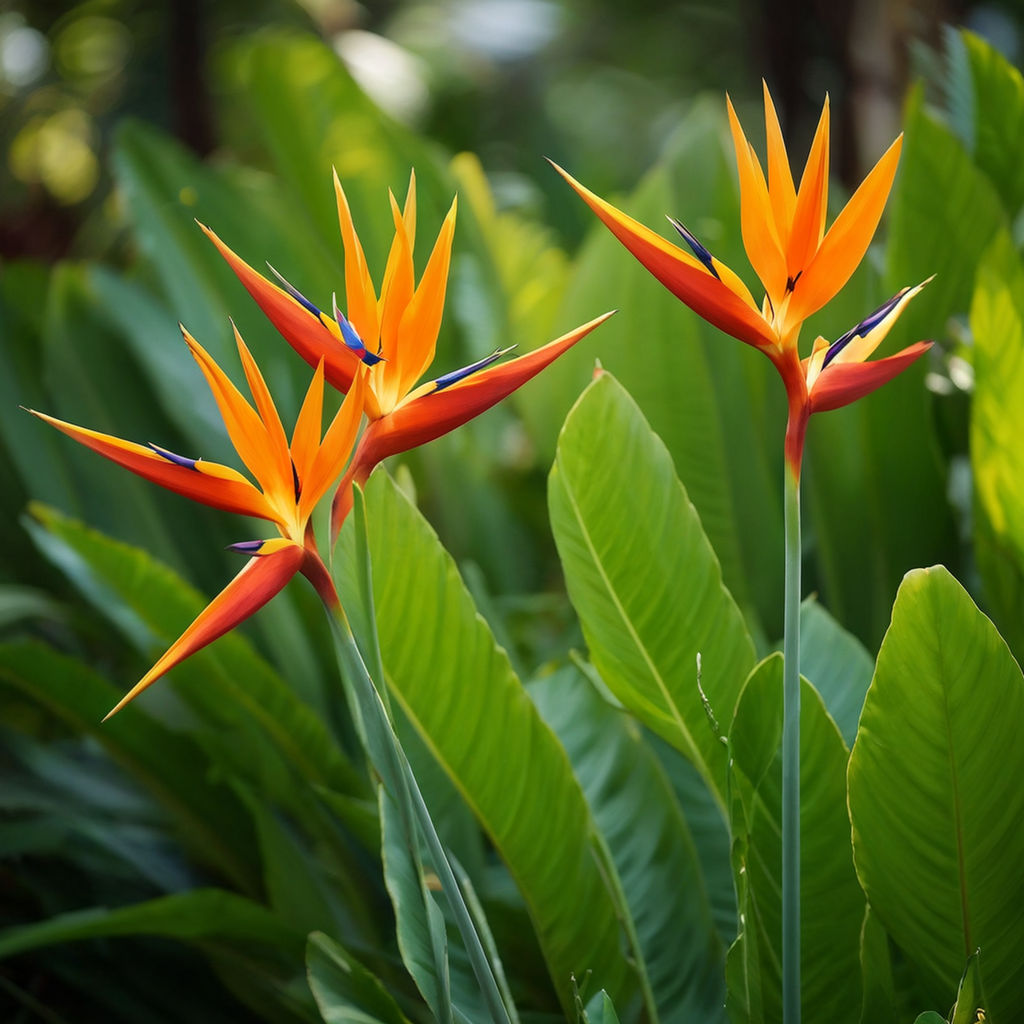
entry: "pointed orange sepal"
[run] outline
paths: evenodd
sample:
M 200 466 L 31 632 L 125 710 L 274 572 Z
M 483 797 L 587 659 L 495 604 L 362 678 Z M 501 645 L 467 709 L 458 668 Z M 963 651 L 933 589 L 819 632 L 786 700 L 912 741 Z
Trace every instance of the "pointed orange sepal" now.
M 199 224 L 202 229 L 214 244 L 256 303 L 285 339 L 309 365 L 315 368 L 323 357 L 325 364 L 325 376 L 332 386 L 343 392 L 347 392 L 359 360 L 316 317 L 289 294 L 265 278 L 230 249 L 209 227 Z
M 851 403 L 881 387 L 911 365 L 932 346 L 933 342 L 923 341 L 914 344 L 889 357 L 869 362 L 833 362 L 822 370 L 811 388 L 809 402 L 811 413 L 823 412 L 839 408 Z
M 527 354 L 504 363 L 499 363 L 471 375 L 451 386 L 422 395 L 399 407 L 388 416 L 369 425 L 367 429 L 367 444 L 362 445 L 364 459 L 369 453 L 378 461 L 393 454 L 427 443 L 467 422 L 505 398 L 610 317 L 613 313 L 607 313 Z
M 242 475 L 229 467 L 200 460 L 186 459 L 168 452 L 162 456 L 158 450 L 75 425 L 29 409 L 33 415 L 57 428 L 70 437 L 137 475 L 190 499 L 226 511 L 272 520 L 276 518 L 260 491 Z
M 774 335 L 747 291 L 742 296 L 705 268 L 701 262 L 591 192 L 556 164 L 551 164 L 619 240 L 654 277 L 700 316 L 718 328 L 738 339 L 760 348 L 774 343 Z
M 176 665 L 235 627 L 258 610 L 279 592 L 300 569 L 307 554 L 298 544 L 277 542 L 271 549 L 271 553 L 254 557 L 227 586 L 202 612 L 147 673 L 103 719 L 109 718 Z

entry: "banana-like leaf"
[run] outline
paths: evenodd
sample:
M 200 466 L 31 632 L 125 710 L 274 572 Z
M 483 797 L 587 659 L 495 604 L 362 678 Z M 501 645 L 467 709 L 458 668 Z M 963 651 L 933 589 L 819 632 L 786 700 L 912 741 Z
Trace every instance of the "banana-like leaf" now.
M 970 442 L 975 514 L 974 523 L 977 558 L 992 616 L 1019 657 L 1024 653 L 1024 458 L 1019 441 L 1024 424 L 1024 318 L 1024 264 L 1005 235 L 990 250 L 978 271 L 978 281 L 969 317 L 974 344 L 975 387 L 971 405 Z
M 606 704 L 577 669 L 569 667 L 530 684 L 530 695 L 565 747 L 607 847 L 625 899 L 622 910 L 636 936 L 638 967 L 646 976 L 656 1009 L 651 1018 L 664 1024 L 685 1024 L 696 1019 L 709 1024 L 724 1015 L 724 951 L 712 921 L 706 885 L 688 826 L 662 767 L 644 740 L 644 733 L 628 716 Z
M 253 858 L 254 836 L 245 809 L 230 788 L 210 780 L 210 764 L 199 746 L 188 737 L 172 732 L 133 705 L 105 724 L 100 720 L 120 696 L 113 686 L 80 663 L 33 642 L 0 646 L 0 687 L 14 690 L 36 703 L 74 732 L 92 736 L 134 779 L 146 787 L 177 821 L 181 836 L 193 853 L 223 872 L 236 885 L 251 893 L 258 891 L 257 864 Z
M 306 955 L 308 981 L 325 1024 L 409 1024 L 408 1020 L 380 980 L 355 959 L 349 952 L 324 933 L 314 932 L 309 936 Z
M 848 747 L 854 742 L 859 716 L 874 667 L 871 656 L 857 638 L 842 628 L 822 606 L 811 597 L 802 602 L 800 613 L 800 672 L 810 681 L 821 696 L 829 713 L 835 721 Z
M 785 394 L 768 359 L 712 328 L 679 302 L 624 250 L 602 224 L 595 224 L 571 272 L 557 326 L 565 329 L 606 309 L 618 308 L 623 311 L 546 371 L 535 385 L 536 406 L 525 414 L 547 455 L 566 413 L 593 370 L 595 360 L 622 382 L 666 446 L 721 564 L 722 577 L 742 608 L 761 620 L 768 636 L 782 632 L 779 596 L 782 588 L 782 440 L 785 424 Z M 631 215 L 682 244 L 664 218 L 669 213 L 685 222 L 719 259 L 738 269 L 745 267 L 733 157 L 722 148 L 727 134 L 723 101 L 697 103 L 677 131 L 669 155 L 621 206 Z M 566 202 L 579 202 L 566 187 Z
M 351 794 L 364 793 L 365 784 L 332 739 L 324 724 L 238 632 L 231 633 L 178 666 L 171 675 L 172 683 L 207 725 L 193 735 L 231 771 L 250 779 L 265 796 L 297 808 L 304 794 L 294 784 L 296 778 Z M 207 603 L 203 597 L 144 552 L 108 538 L 52 510 L 33 505 L 33 514 L 52 543 L 46 554 L 57 559 L 88 598 L 135 642 L 145 642 L 147 657 L 154 657 L 177 637 Z M 144 703 L 158 698 L 155 686 L 139 699 Z
M 800 836 L 801 844 L 801 1001 L 805 1020 L 857 1023 L 860 1019 L 862 991 L 860 964 L 861 931 L 866 903 L 854 871 L 845 798 L 847 750 L 819 695 L 805 679 L 801 684 Z M 746 1009 L 752 1022 L 781 1023 L 781 818 L 782 656 L 776 653 L 760 663 L 743 688 L 729 737 L 734 768 L 733 833 L 735 838 L 734 863 L 740 895 L 741 934 L 729 953 L 730 1002 L 735 1012 Z M 751 992 L 758 994 L 751 1006 Z
M 701 527 L 700 519 L 676 476 L 671 457 L 628 394 L 610 374 L 602 373 L 586 390 L 566 420 L 549 480 L 549 504 L 552 526 L 571 599 L 581 621 L 593 662 L 610 690 L 638 718 L 682 752 L 697 767 L 723 807 L 725 802 L 726 751 L 709 723 L 698 686 L 697 654 L 702 658 L 702 687 L 719 721 L 730 721 L 743 680 L 754 663 L 754 651 L 741 614 L 722 582 L 718 561 Z
M 450 557 L 441 546 L 432 528 L 380 469 L 368 481 L 366 501 L 376 609 L 384 668 L 390 691 L 470 805 L 508 867 L 526 901 L 557 992 L 567 1014 L 572 1006 L 571 978 L 592 978 L 591 984 L 624 995 L 633 983 L 620 950 L 620 933 L 613 901 L 605 885 L 591 836 L 594 826 L 564 750 L 540 717 L 483 620 L 479 617 Z M 354 537 L 348 523 L 336 551 L 343 595 L 357 592 L 352 572 Z
M 916 970 L 932 1006 L 946 1006 L 968 959 L 978 948 L 989 1021 L 999 1024 L 1017 1019 L 1024 1000 L 1024 913 L 1024 875 L 1019 868 L 1024 859 L 1024 793 L 1017 781 L 1024 776 L 1024 748 L 1019 741 L 1024 719 L 1024 677 L 999 634 L 946 569 L 937 567 L 909 573 L 901 586 L 865 704 L 849 768 L 849 800 L 857 872 L 873 909 Z
M 972 32 L 947 28 L 945 32 L 947 70 L 946 81 L 946 100 L 952 125 L 974 162 L 986 175 L 998 191 L 1008 214 L 1013 217 L 1024 202 L 1024 177 L 1020 172 L 1024 159 L 1024 134 L 1020 131 L 1024 120 L 1024 76 L 994 46 Z

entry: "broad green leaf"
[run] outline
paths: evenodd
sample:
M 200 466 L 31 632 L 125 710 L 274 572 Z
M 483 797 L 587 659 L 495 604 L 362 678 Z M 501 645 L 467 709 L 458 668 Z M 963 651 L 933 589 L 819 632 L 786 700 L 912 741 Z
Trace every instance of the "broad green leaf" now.
M 93 737 L 122 768 L 141 784 L 168 810 L 179 825 L 181 838 L 195 854 L 224 873 L 236 885 L 253 894 L 258 888 L 252 829 L 244 808 L 230 788 L 209 778 L 210 762 L 190 738 L 170 731 L 134 705 L 103 725 L 100 721 L 120 695 L 114 687 L 81 664 L 34 642 L 0 646 L 0 687 L 14 690 L 38 704 L 73 731 Z
M 894 984 L 888 937 L 869 905 L 865 912 L 860 941 L 860 964 L 863 981 L 863 995 L 861 1007 L 860 1024 L 896 1024 Z
M 714 922 L 724 948 L 731 944 L 737 934 L 737 915 L 736 896 L 730 859 L 730 835 L 722 808 L 694 766 L 659 737 L 649 732 L 647 738 L 672 785 L 695 845 L 705 883 Z
M 909 573 L 900 588 L 864 707 L 849 770 L 849 800 L 857 872 L 874 912 L 914 967 L 932 1005 L 946 1005 L 968 958 L 979 947 L 990 1022 L 1014 1021 L 1024 1000 L 1024 915 L 1024 877 L 1019 869 L 1024 857 L 1024 791 L 1014 782 L 1024 774 L 1024 749 L 1018 740 L 1024 720 L 1024 677 L 998 633 L 946 569 L 939 567 Z
M 194 737 L 231 771 L 251 779 L 261 794 L 295 807 L 305 798 L 295 784 L 296 778 L 349 793 L 360 793 L 364 786 L 319 719 L 236 630 L 181 664 L 169 676 L 178 693 L 192 706 L 205 725 Z M 121 629 L 127 612 L 135 627 L 128 635 L 133 643 L 147 636 L 146 655 L 154 658 L 171 643 L 205 606 L 207 600 L 142 551 L 112 540 L 51 510 L 36 506 L 32 510 L 46 532 L 77 565 L 86 582 L 97 586 L 85 595 L 100 602 L 97 611 L 110 615 Z M 140 698 L 144 705 L 156 699 L 155 686 Z
M 341 276 L 339 254 L 321 244 L 274 181 L 264 176 L 204 165 L 175 142 L 142 123 L 126 122 L 119 127 L 113 159 L 115 176 L 124 197 L 141 250 L 155 270 L 170 309 L 225 368 L 237 367 L 237 356 L 228 318 L 233 316 L 264 374 L 272 382 L 275 399 L 287 423 L 296 414 L 310 376 L 309 367 L 292 353 L 252 300 L 219 253 L 195 223 L 195 218 L 210 226 L 236 253 L 259 270 L 266 259 L 314 301 L 325 304 Z M 327 196 L 331 191 L 329 169 L 323 181 Z
M 254 132 L 271 157 L 277 178 L 293 191 L 305 216 L 299 220 L 300 230 L 321 240 L 328 250 L 340 257 L 341 247 L 331 169 L 336 169 L 352 208 L 366 213 L 356 224 L 371 269 L 379 281 L 394 230 L 386 189 L 391 188 L 401 202 L 412 169 L 417 174 L 418 252 L 428 254 L 433 240 L 426 225 L 439 224 L 455 193 L 442 153 L 387 115 L 362 92 L 338 57 L 320 38 L 277 32 L 254 36 L 229 51 L 222 65 L 228 87 L 250 116 L 249 146 Z
M 863 702 L 873 671 L 873 660 L 860 642 L 842 628 L 816 600 L 809 598 L 802 603 L 800 613 L 800 673 L 810 680 L 822 698 L 848 746 L 853 743 Z
M 934 1011 L 927 1011 L 917 1016 L 915 1020 L 914 1024 L 947 1024 L 946 1019 L 940 1014 Z
M 819 695 L 805 679 L 801 684 L 800 832 L 801 850 L 801 1002 L 806 1020 L 859 1022 L 862 996 L 860 951 L 865 902 L 854 871 L 845 795 L 847 750 Z M 730 1003 L 739 1009 L 750 1004 L 749 990 L 757 992 L 760 1005 L 752 1021 L 781 1022 L 781 818 L 782 656 L 776 653 L 758 665 L 743 688 L 729 736 L 735 790 L 733 828 L 742 931 L 730 952 Z
M 269 961 L 295 958 L 301 961 L 303 937 L 261 905 L 229 892 L 215 889 L 196 889 L 121 908 L 95 908 L 67 913 L 44 921 L 0 931 L 0 958 L 5 958 L 34 949 L 83 939 L 135 935 L 149 935 L 211 945 L 220 944 L 264 952 Z
M 619 1019 L 612 1001 L 606 992 L 600 991 L 587 1006 L 583 1016 L 583 1024 L 619 1024 Z
M 309 984 L 325 1024 L 409 1024 L 408 1020 L 380 980 L 372 974 L 345 949 L 327 935 L 315 931 L 309 936 L 306 953 L 307 975 Z
M 711 327 L 684 306 L 639 265 L 603 225 L 596 224 L 572 271 L 558 324 L 564 330 L 611 307 L 622 311 L 548 369 L 536 385 L 537 407 L 529 414 L 538 438 L 553 438 L 565 413 L 592 372 L 596 360 L 624 384 L 670 452 L 678 474 L 696 508 L 721 565 L 724 581 L 742 608 L 755 607 L 769 636 L 782 631 L 778 595 L 782 587 L 782 440 L 785 423 L 785 394 L 768 359 Z M 733 160 L 727 138 L 724 101 L 696 105 L 677 132 L 668 158 L 656 167 L 633 197 L 618 205 L 642 222 L 679 240 L 664 219 L 668 213 L 684 221 L 715 255 L 743 275 L 745 270 Z M 565 185 L 566 202 L 581 202 Z
M 986 1002 L 982 986 L 980 966 L 980 953 L 974 953 L 969 959 L 959 986 L 956 1003 L 951 1018 L 951 1024 L 976 1024 L 979 1020 L 984 1021 L 988 1018 L 984 1011 Z
M 0 629 L 5 629 L 25 620 L 40 620 L 52 622 L 63 622 L 66 618 L 66 610 L 59 602 L 51 598 L 44 590 L 34 587 L 3 583 L 0 587 Z
M 390 691 L 464 796 L 504 860 L 526 901 L 558 995 L 567 1013 L 572 1004 L 570 979 L 592 976 L 592 984 L 623 994 L 631 987 L 619 946 L 619 930 L 613 902 L 602 878 L 590 835 L 593 824 L 565 753 L 537 712 L 475 608 L 454 566 L 431 529 L 384 472 L 379 471 L 370 479 L 366 495 L 375 598 L 383 661 Z M 351 531 L 346 528 L 335 558 L 347 574 L 353 550 Z M 343 595 L 357 584 L 343 580 Z
M 709 724 L 697 687 L 697 654 L 703 658 L 703 688 L 719 720 L 728 721 L 755 653 L 740 612 L 722 583 L 718 562 L 686 493 L 675 474 L 671 456 L 620 384 L 606 372 L 589 386 L 566 420 L 549 480 L 549 505 L 553 529 L 571 599 L 579 616 L 593 661 L 607 686 L 633 714 L 691 759 L 723 805 L 727 754 Z
M 946 48 L 950 71 L 947 80 L 947 103 L 955 115 L 953 119 L 958 135 L 975 162 L 996 188 L 1009 215 L 1014 216 L 1024 201 L 1024 177 L 1020 174 L 1024 161 L 1024 80 L 1020 71 L 989 43 L 974 33 L 964 30 L 946 29 Z
M 970 421 L 970 442 L 975 514 L 975 542 L 978 562 L 992 614 L 1019 656 L 1024 650 L 1024 465 L 1019 438 L 1024 425 L 1024 408 L 1019 397 L 1024 393 L 1024 265 L 1005 236 L 989 252 L 978 273 L 978 282 L 971 308 L 970 322 L 974 343 L 973 356 L 975 382 Z
M 578 670 L 570 667 L 529 685 L 530 696 L 565 747 L 603 839 L 607 844 L 624 899 L 623 913 L 638 938 L 637 967 L 646 974 L 661 1024 L 685 1024 L 693 1019 L 708 1023 L 720 1017 L 724 1006 L 724 952 L 713 923 L 704 879 L 691 834 L 665 773 L 634 722 L 601 699 Z

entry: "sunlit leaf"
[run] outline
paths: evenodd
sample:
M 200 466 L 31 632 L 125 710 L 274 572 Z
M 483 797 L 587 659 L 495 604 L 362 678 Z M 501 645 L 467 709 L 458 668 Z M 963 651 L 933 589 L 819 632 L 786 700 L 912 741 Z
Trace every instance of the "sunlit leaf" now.
M 863 711 L 849 770 L 849 800 L 857 871 L 875 913 L 912 964 L 933 1006 L 947 1006 L 968 958 L 978 948 L 991 1021 L 1013 1020 L 1024 1001 L 1024 916 L 1024 878 L 1019 870 L 1024 854 L 1024 791 L 1012 782 L 1024 773 L 1024 749 L 1018 740 L 1024 719 L 1024 677 L 996 630 L 944 567 L 910 572 L 899 591 Z

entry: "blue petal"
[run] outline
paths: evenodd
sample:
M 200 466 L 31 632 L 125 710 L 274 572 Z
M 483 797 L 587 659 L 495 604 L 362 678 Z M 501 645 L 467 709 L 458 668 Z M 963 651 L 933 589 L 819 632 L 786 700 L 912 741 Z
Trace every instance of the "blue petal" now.
M 341 331 L 344 343 L 351 351 L 355 352 L 366 365 L 371 366 L 383 361 L 383 357 L 368 351 L 358 333 L 350 322 L 341 311 L 334 296 L 332 301 L 335 319 Z
M 858 337 L 864 337 L 880 324 L 893 310 L 909 289 L 903 288 L 853 328 L 838 339 L 830 346 L 823 361 L 822 368 L 826 366 L 853 340 Z
M 683 224 L 669 215 L 668 219 L 673 226 L 686 242 L 694 254 L 714 277 L 721 280 L 713 264 L 713 258 L 710 253 Z
M 267 266 L 279 282 L 285 291 L 311 313 L 319 318 L 321 311 L 286 280 L 268 261 Z
M 245 554 L 258 554 L 266 541 L 261 540 L 239 542 L 227 546 L 226 550 L 234 551 Z
M 480 360 L 463 368 L 453 371 L 434 380 L 435 390 L 441 390 L 462 380 L 479 370 L 493 363 L 500 358 L 513 350 L 517 346 L 513 346 L 503 349 L 499 349 Z
M 178 455 L 152 443 L 147 442 L 147 447 L 160 456 L 172 463 L 185 468 L 196 470 L 197 459 L 192 459 Z

